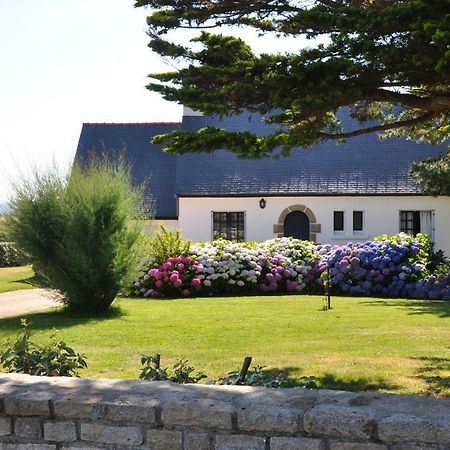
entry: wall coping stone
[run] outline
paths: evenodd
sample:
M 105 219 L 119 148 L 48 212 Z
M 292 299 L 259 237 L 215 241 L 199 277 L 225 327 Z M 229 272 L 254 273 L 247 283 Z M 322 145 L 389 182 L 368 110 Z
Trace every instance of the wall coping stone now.
M 168 382 L 151 382 L 135 380 L 36 377 L 18 374 L 0 374 L 0 449 L 8 449 L 17 442 L 17 448 L 61 448 L 90 447 L 110 449 L 112 445 L 119 445 L 123 448 L 164 448 L 164 441 L 177 442 L 182 450 L 191 450 L 193 436 L 200 436 L 204 447 L 212 450 L 217 448 L 240 448 L 239 444 L 270 450 L 272 438 L 274 449 L 286 444 L 286 449 L 302 444 L 306 448 L 340 448 L 382 449 L 413 448 L 450 448 L 450 400 L 421 396 L 323 390 L 309 390 L 302 388 L 275 389 L 241 386 L 181 385 Z M 26 417 L 38 418 L 45 433 L 30 433 L 30 440 L 25 440 L 27 433 L 15 435 L 9 424 L 21 424 Z M 65 422 L 70 427 L 65 434 L 67 441 L 55 440 L 55 433 L 49 433 L 50 427 L 64 426 Z

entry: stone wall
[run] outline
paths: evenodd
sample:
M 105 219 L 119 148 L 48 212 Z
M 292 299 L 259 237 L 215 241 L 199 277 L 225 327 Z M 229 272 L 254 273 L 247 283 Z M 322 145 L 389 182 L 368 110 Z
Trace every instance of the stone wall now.
M 107 449 L 129 450 L 134 449 L 197 450 L 408 450 L 450 449 L 450 401 L 423 397 L 301 389 L 273 389 L 227 386 L 179 385 L 163 382 L 151 382 L 33 377 L 22 375 L 0 375 L 0 450 L 82 450 Z

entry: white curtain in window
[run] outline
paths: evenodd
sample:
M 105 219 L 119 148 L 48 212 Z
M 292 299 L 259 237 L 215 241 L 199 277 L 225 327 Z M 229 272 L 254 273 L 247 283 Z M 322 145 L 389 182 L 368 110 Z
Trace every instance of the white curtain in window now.
M 433 234 L 432 219 L 432 211 L 420 211 L 420 225 L 421 233 L 429 235 L 432 239 L 434 238 Z

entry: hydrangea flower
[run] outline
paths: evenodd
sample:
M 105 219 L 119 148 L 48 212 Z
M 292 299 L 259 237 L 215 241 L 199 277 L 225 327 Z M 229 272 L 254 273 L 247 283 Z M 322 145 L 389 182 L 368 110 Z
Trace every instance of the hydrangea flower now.
M 280 238 L 258 243 L 235 243 L 223 240 L 203 243 L 192 247 L 188 257 L 173 256 L 159 266 L 151 259 L 142 275 L 134 284 L 134 292 L 145 297 L 207 295 L 218 295 L 228 293 L 319 292 L 323 292 L 324 284 L 328 283 L 335 293 L 357 295 L 441 299 L 450 299 L 450 273 L 433 276 L 427 268 L 430 262 L 432 247 L 430 240 L 424 235 L 413 236 L 401 233 L 394 236 L 381 236 L 372 241 L 342 245 L 320 245 L 291 238 Z

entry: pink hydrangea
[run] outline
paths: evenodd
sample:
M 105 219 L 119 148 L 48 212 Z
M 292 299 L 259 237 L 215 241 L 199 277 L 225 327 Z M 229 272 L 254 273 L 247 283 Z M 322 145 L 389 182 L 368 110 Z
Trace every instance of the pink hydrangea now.
M 287 280 L 286 284 L 286 288 L 288 292 L 292 292 L 297 290 L 298 286 L 298 283 L 295 281 Z

